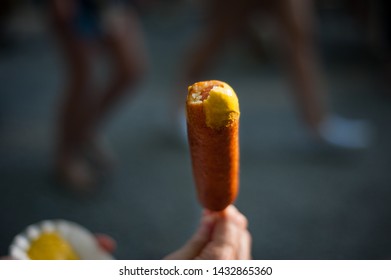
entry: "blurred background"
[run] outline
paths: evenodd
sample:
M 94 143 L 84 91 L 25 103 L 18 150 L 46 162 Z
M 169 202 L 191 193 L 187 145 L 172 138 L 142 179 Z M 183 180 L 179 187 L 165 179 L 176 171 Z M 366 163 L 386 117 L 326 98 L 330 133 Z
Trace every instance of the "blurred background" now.
M 164 1 L 62 1 L 0 0 L 0 255 L 6 255 L 13 237 L 30 224 L 46 219 L 66 219 L 80 223 L 92 231 L 111 235 L 119 244 L 114 256 L 119 259 L 159 259 L 181 246 L 196 229 L 201 210 L 196 198 L 184 126 L 183 104 L 188 84 L 201 79 L 218 79 L 229 83 L 238 94 L 241 108 L 241 177 L 240 194 L 235 204 L 247 216 L 253 239 L 253 258 L 258 259 L 389 259 L 391 255 L 391 109 L 391 66 L 389 58 L 390 22 L 390 3 L 381 0 L 263 1 Z

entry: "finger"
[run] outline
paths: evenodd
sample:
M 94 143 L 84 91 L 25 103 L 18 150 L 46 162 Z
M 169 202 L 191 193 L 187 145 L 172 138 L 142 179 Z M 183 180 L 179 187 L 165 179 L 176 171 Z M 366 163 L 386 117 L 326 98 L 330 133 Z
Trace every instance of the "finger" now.
M 232 219 L 237 225 L 243 229 L 247 229 L 248 225 L 248 221 L 247 219 L 241 212 L 237 211 L 233 216 Z
M 248 222 L 246 217 L 238 211 L 237 207 L 230 205 L 223 211 L 216 213 L 217 221 L 212 235 L 212 239 L 202 251 L 196 259 L 217 259 L 221 260 L 234 259 L 249 259 L 251 256 L 251 237 L 247 229 Z
M 228 245 L 217 245 L 216 243 L 212 242 L 210 243 L 209 243 L 195 259 L 200 260 L 235 260 L 236 258 L 236 254 L 235 250 L 232 246 Z
M 237 210 L 237 208 L 232 205 L 227 208 L 224 214 L 220 215 L 213 234 L 213 239 L 208 249 L 212 251 L 211 254 L 218 259 L 249 259 L 251 248 L 251 237 L 247 230 L 247 225 L 248 223 L 246 217 Z
M 237 254 L 237 258 L 240 260 L 248 260 L 252 259 L 251 254 L 252 238 L 250 233 L 246 230 L 245 232 L 244 230 L 239 239 L 239 248 Z
M 230 220 L 231 221 L 236 223 L 239 227 L 243 228 L 247 228 L 248 224 L 248 220 L 247 219 L 234 205 L 230 205 L 221 213 L 222 217 L 223 217 Z
M 237 258 L 237 251 L 238 243 L 237 245 L 238 237 L 238 227 L 234 223 L 230 222 L 222 217 L 219 218 L 221 219 L 217 222 L 212 235 L 212 239 L 205 247 L 198 256 L 197 259 L 212 260 L 232 260 Z
M 114 239 L 107 235 L 103 234 L 95 234 L 95 237 L 100 248 L 109 253 L 113 253 L 115 251 L 116 247 L 116 242 Z
M 240 230 L 238 226 L 234 223 L 228 219 L 224 217 L 220 217 L 214 229 L 212 236 L 212 240 L 207 245 L 201 253 L 198 259 L 209 259 L 222 260 L 237 259 L 237 254 L 239 247 L 239 234 Z
M 182 247 L 178 250 L 171 254 L 165 257 L 165 259 L 175 260 L 186 259 L 194 259 L 203 249 L 210 240 L 213 227 L 215 223 L 215 215 L 208 213 L 203 215 L 205 216 L 201 219 L 201 223 L 197 231 L 187 243 Z
M 212 238 L 213 239 L 212 241 L 219 245 L 222 244 L 227 245 L 231 245 L 235 247 L 235 243 L 237 242 L 237 239 L 239 231 L 238 227 L 231 219 L 225 218 L 220 218 L 217 222 L 214 230 Z

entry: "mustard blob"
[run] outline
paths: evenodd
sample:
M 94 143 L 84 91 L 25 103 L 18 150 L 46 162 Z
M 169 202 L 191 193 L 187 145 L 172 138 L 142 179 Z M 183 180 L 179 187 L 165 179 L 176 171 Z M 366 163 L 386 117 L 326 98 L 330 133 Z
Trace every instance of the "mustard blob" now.
M 213 128 L 217 129 L 230 126 L 234 121 L 238 120 L 240 115 L 238 99 L 236 94 L 232 88 L 228 84 L 224 83 L 224 87 L 215 86 L 210 90 L 209 95 L 203 102 L 203 103 L 207 126 Z
M 30 259 L 35 260 L 75 260 L 80 259 L 74 251 L 69 243 L 61 237 L 58 233 L 54 232 L 46 232 L 48 233 L 43 233 L 35 240 L 31 244 L 29 249 L 27 253 Z
M 188 87 L 189 94 L 188 95 L 188 102 L 197 106 L 203 106 L 203 109 L 205 116 L 206 125 L 213 129 L 220 129 L 224 127 L 228 127 L 232 125 L 232 123 L 238 120 L 240 115 L 239 102 L 235 92 L 227 83 L 216 80 L 198 82 Z

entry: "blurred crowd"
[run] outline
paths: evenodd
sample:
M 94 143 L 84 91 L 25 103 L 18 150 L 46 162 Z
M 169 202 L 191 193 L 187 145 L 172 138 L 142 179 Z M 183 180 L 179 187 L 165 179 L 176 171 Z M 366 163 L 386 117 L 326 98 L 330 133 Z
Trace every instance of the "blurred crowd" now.
M 80 189 L 87 189 L 96 184 L 97 179 L 96 172 L 86 158 L 90 156 L 99 167 L 108 168 L 112 165 L 113 156 L 108 147 L 101 138 L 101 124 L 116 103 L 123 99 L 125 93 L 132 93 L 145 75 L 148 67 L 148 55 L 139 11 L 145 12 L 165 3 L 161 1 L 91 0 L 68 1 L 54 0 L 52 1 L 30 1 L 30 5 L 36 5 L 44 9 L 50 16 L 50 30 L 56 34 L 67 68 L 63 96 L 63 102 L 58 114 L 58 141 L 56 155 L 56 169 L 59 177 L 70 185 Z M 317 13 L 319 9 L 332 7 L 343 8 L 362 26 L 363 36 L 367 37 L 368 45 L 381 51 L 386 70 L 388 66 L 389 21 L 387 15 L 389 7 L 388 1 L 323 1 L 303 0 L 255 1 L 215 0 L 213 1 L 193 1 L 194 9 L 202 10 L 203 20 L 183 59 L 182 72 L 177 74 L 179 82 L 176 88 L 184 88 L 195 81 L 206 79 L 220 53 L 231 43 L 238 40 L 248 42 L 261 52 L 263 43 L 262 38 L 255 33 L 258 28 L 273 26 L 273 43 L 280 55 L 280 61 L 291 84 L 294 98 L 299 114 L 314 140 L 339 148 L 354 149 L 366 148 L 370 145 L 373 135 L 371 124 L 364 120 L 352 120 L 344 118 L 332 112 L 329 107 L 327 82 L 322 73 L 322 64 L 317 45 Z M 12 34 L 7 33 L 7 21 L 23 2 L 2 0 L 1 4 L 0 29 L 0 42 L 5 48 L 8 39 L 12 39 Z M 110 76 L 106 85 L 100 85 L 94 75 L 94 61 L 106 54 L 110 59 Z M 180 133 L 185 137 L 186 131 L 183 107 L 183 96 L 173 96 L 175 122 Z M 181 1 L 177 1 L 173 4 L 181 5 Z

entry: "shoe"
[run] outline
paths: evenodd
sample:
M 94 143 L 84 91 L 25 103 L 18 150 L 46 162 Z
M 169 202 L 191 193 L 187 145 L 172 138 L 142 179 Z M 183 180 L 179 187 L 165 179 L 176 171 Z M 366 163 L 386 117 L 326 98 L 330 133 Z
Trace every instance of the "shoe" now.
M 318 127 L 316 132 L 319 139 L 326 144 L 339 148 L 348 149 L 364 149 L 369 147 L 373 141 L 373 130 L 372 126 L 369 121 L 363 120 L 351 120 L 335 115 L 329 115 L 320 123 Z

